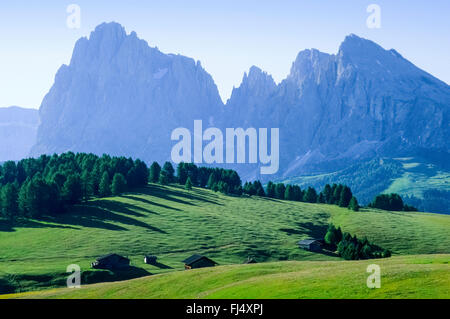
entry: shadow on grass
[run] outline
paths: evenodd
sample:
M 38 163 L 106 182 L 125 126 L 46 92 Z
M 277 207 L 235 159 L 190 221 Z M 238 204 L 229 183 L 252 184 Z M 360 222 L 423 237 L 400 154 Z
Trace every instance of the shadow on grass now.
M 17 227 L 28 228 L 47 228 L 70 229 L 77 229 L 76 227 L 65 225 L 50 224 L 45 222 L 47 220 L 43 217 L 40 221 L 36 220 L 31 220 L 23 219 L 17 220 L 13 222 L 9 221 L 0 220 L 0 232 L 12 232 L 17 231 L 13 228 Z
M 45 288 L 65 287 L 67 284 L 68 273 L 51 273 L 47 274 L 32 274 L 9 274 L 0 278 L 0 294 L 15 293 Z M 152 274 L 144 269 L 138 267 L 130 266 L 129 268 L 122 270 L 89 270 L 81 272 L 81 285 L 105 282 L 109 282 L 127 280 L 152 275 Z
M 322 240 L 324 237 L 327 231 L 328 225 L 324 224 L 315 224 L 311 222 L 305 222 L 303 223 L 297 223 L 298 228 L 294 229 L 290 228 L 281 228 L 280 230 L 287 233 L 289 235 L 306 235 L 311 238 L 318 239 Z
M 70 213 L 45 218 L 49 221 L 56 223 L 66 224 L 90 228 L 98 228 L 117 231 L 123 231 L 128 229 L 121 225 L 127 225 L 145 228 L 145 229 L 161 233 L 166 233 L 166 232 L 156 227 L 128 216 L 125 214 L 129 214 L 135 217 L 145 216 L 145 215 L 131 211 L 128 204 L 110 201 L 98 201 L 102 204 L 96 207 L 96 201 L 83 205 L 76 205 Z
M 137 201 L 139 201 L 146 204 L 157 206 L 163 208 L 177 211 L 181 211 L 180 209 L 169 206 L 151 201 L 143 198 L 127 194 L 128 195 L 122 195 L 121 197 Z M 136 192 L 135 194 L 137 194 Z
M 185 192 L 181 190 L 181 186 L 177 185 L 170 185 L 173 187 L 179 188 L 180 191 L 175 191 L 164 186 L 156 184 L 150 184 L 145 187 L 137 189 L 134 194 L 144 194 L 153 196 L 158 197 L 165 200 L 187 205 L 196 206 L 196 204 L 187 201 L 182 199 L 195 200 L 201 202 L 217 205 L 223 205 L 217 201 L 211 198 L 212 197 L 210 193 L 204 190 L 197 188 L 196 187 L 195 192 Z
M 173 268 L 167 265 L 163 264 L 159 262 L 154 262 L 156 263 L 152 263 L 151 265 L 157 267 L 161 269 L 173 269 Z
M 131 266 L 126 269 L 120 270 L 88 270 L 82 272 L 82 284 L 90 284 L 104 282 L 122 281 L 146 276 L 153 275 L 145 269 L 133 266 Z
M 158 213 L 137 205 L 106 199 L 95 199 L 85 204 L 75 206 L 69 209 L 69 212 L 53 216 L 45 216 L 40 218 L 39 221 L 33 220 L 25 220 L 13 225 L 0 219 L 0 231 L 7 232 L 13 232 L 15 226 L 21 227 L 40 228 L 66 228 L 79 229 L 75 226 L 82 227 L 97 228 L 118 231 L 128 230 L 123 225 L 142 227 L 154 232 L 167 233 L 158 228 L 136 219 L 140 217 L 144 217 L 148 214 L 158 214 Z M 200 189 L 196 189 L 196 193 L 192 192 L 177 191 L 161 185 L 150 184 L 133 192 L 122 195 L 122 197 L 128 199 L 163 208 L 178 211 L 182 211 L 181 209 L 163 204 L 154 202 L 135 195 L 149 195 L 163 199 L 167 201 L 185 205 L 196 206 L 192 201 L 196 201 L 219 205 L 223 205 L 212 198 L 211 194 L 205 190 Z M 172 185 L 172 187 L 178 187 L 178 185 Z

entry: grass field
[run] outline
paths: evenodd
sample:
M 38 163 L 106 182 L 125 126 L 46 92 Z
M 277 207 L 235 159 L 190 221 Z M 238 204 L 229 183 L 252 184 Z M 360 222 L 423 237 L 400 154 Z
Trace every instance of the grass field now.
M 203 189 L 188 191 L 176 186 L 151 185 L 120 197 L 97 199 L 76 207 L 71 212 L 52 219 L 30 221 L 13 227 L 2 223 L 0 227 L 0 292 L 9 293 L 63 286 L 67 276 L 66 267 L 71 264 L 79 264 L 83 272 L 83 283 L 108 281 L 183 270 L 183 259 L 195 253 L 205 254 L 222 265 L 242 264 L 250 255 L 259 262 L 294 261 L 335 261 L 346 264 L 337 257 L 300 250 L 296 244 L 298 240 L 309 237 L 323 237 L 329 221 L 339 225 L 345 230 L 360 237 L 366 236 L 376 244 L 393 251 L 394 255 L 417 254 L 450 254 L 450 216 L 421 213 L 391 212 L 365 209 L 356 212 L 330 205 L 293 202 L 254 197 L 250 198 L 229 197 Z M 130 258 L 133 269 L 130 273 L 120 274 L 90 269 L 90 263 L 97 257 L 112 252 L 118 253 Z M 143 264 L 144 253 L 157 255 L 159 264 L 155 266 Z M 282 268 L 290 263 L 282 263 L 275 267 Z M 184 272 L 178 272 L 172 276 L 183 276 Z M 263 263 L 256 267 L 265 267 Z
M 358 261 L 291 261 L 245 265 L 235 265 L 176 272 L 114 283 L 106 283 L 84 286 L 79 289 L 61 289 L 2 296 L 6 298 L 112 298 L 237 298 L 235 299 L 257 298 L 450 298 L 450 255 L 446 255 L 419 255 L 396 257 L 385 259 Z M 371 264 L 380 265 L 380 288 L 369 289 L 366 283 L 368 275 L 366 267 Z

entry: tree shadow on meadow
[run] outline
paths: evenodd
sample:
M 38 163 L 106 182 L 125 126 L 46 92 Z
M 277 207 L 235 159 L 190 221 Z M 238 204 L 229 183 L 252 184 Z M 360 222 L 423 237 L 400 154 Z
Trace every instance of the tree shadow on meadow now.
M 318 239 L 322 240 L 324 237 L 327 231 L 328 225 L 326 224 L 320 223 L 316 224 L 311 222 L 298 222 L 296 224 L 298 228 L 281 228 L 280 230 L 287 233 L 289 235 L 305 235 L 310 238 Z
M 11 232 L 15 231 L 14 227 L 43 228 L 57 228 L 78 229 L 82 227 L 95 228 L 117 231 L 123 231 L 128 230 L 125 225 L 141 227 L 151 231 L 162 233 L 167 233 L 164 231 L 137 219 L 145 217 L 151 214 L 157 215 L 160 214 L 145 207 L 127 202 L 105 199 L 94 199 L 84 204 L 76 205 L 70 208 L 68 212 L 55 215 L 41 217 L 37 220 L 22 220 L 19 222 L 10 223 L 0 219 L 0 232 Z M 217 205 L 221 205 L 210 192 L 196 188 L 195 192 L 187 192 L 181 191 L 177 191 L 161 185 L 154 184 L 150 184 L 132 192 L 126 193 L 120 197 L 166 209 L 177 211 L 182 211 L 182 209 L 159 203 L 150 200 L 137 195 L 148 195 L 160 198 L 166 201 L 191 206 L 198 206 L 191 201 L 197 201 Z
M 135 206 L 126 203 L 104 200 L 96 200 L 83 205 L 77 205 L 68 213 L 50 217 L 45 217 L 47 221 L 57 223 L 90 228 L 97 228 L 118 231 L 122 231 L 129 230 L 122 225 L 141 227 L 151 231 L 162 233 L 166 233 L 166 232 L 156 227 L 134 218 L 132 217 L 142 217 L 147 216 L 133 210 Z
M 70 229 L 78 229 L 72 226 L 66 225 L 58 225 L 60 224 L 48 223 L 44 218 L 40 220 L 20 219 L 13 222 L 2 220 L 0 220 L 0 232 L 15 232 L 17 227 L 24 228 L 47 228 Z
M 153 196 L 169 201 L 175 202 L 181 204 L 193 206 L 198 206 L 194 203 L 185 200 L 191 200 L 217 205 L 222 205 L 221 203 L 210 197 L 214 197 L 210 193 L 204 190 L 195 187 L 195 192 L 187 192 L 179 191 L 175 191 L 166 187 L 162 185 L 150 184 L 145 187 L 138 189 L 133 193 L 137 195 L 142 194 Z M 149 201 L 148 202 L 155 205 L 161 205 L 153 202 Z M 170 185 L 173 187 L 177 187 L 179 186 Z

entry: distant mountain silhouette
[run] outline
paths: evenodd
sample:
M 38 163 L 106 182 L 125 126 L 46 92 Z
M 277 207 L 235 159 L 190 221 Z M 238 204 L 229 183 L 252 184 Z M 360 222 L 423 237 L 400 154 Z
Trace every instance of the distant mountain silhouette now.
M 198 62 L 183 56 L 163 53 L 139 39 L 135 33 L 127 34 L 122 26 L 116 23 L 106 23 L 97 27 L 88 38 L 82 38 L 76 43 L 70 64 L 62 66 L 56 75 L 54 84 L 43 100 L 40 110 L 41 121 L 36 144 L 30 154 L 34 156 L 44 153 L 64 152 L 69 150 L 138 157 L 148 161 L 169 161 L 172 144 L 170 134 L 175 127 L 192 128 L 194 119 L 203 119 L 204 126 L 231 127 L 280 127 L 280 169 L 278 175 L 264 178 L 282 178 L 315 172 L 335 170 L 374 157 L 438 152 L 446 158 L 449 153 L 449 123 L 450 89 L 448 85 L 413 65 L 394 50 L 385 50 L 374 42 L 352 35 L 346 37 L 337 54 L 325 54 L 314 49 L 301 51 L 294 62 L 287 78 L 277 85 L 270 75 L 255 67 L 245 74 L 241 85 L 235 89 L 225 106 L 221 100 L 214 81 Z M 244 178 L 261 178 L 257 165 L 233 165 Z
M 0 162 L 8 160 L 18 160 L 28 156 L 31 148 L 35 143 L 39 121 L 38 110 L 22 108 L 13 105 L 12 107 L 0 108 Z

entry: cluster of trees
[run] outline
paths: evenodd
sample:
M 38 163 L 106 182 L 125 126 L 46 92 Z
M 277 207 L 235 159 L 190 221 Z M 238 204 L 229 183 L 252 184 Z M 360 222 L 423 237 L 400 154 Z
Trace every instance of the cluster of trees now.
M 369 207 L 381 209 L 385 210 L 398 211 L 417 211 L 417 208 L 408 205 L 404 203 L 400 195 L 399 195 L 395 193 L 390 193 L 392 194 L 381 194 L 375 197 L 375 198 L 369 205 Z
M 198 167 L 192 163 L 186 163 L 182 162 L 178 164 L 175 177 L 175 170 L 170 162 L 166 162 L 162 168 L 154 161 L 150 167 L 149 176 L 149 180 L 156 183 L 157 182 L 164 185 L 175 182 L 185 186 L 186 189 L 190 189 L 194 186 L 204 188 L 208 188 L 214 191 L 218 191 L 228 195 L 242 195 L 242 183 L 240 178 L 236 171 L 227 169 L 204 167 Z
M 2 217 L 12 220 L 18 217 L 35 218 L 45 215 L 50 215 L 62 212 L 69 206 L 85 201 L 92 197 L 101 197 L 120 194 L 131 188 L 148 184 L 148 169 L 144 161 L 121 157 L 111 157 L 105 154 L 101 157 L 91 154 L 66 152 L 60 155 L 47 156 L 43 155 L 37 159 L 31 158 L 22 160 L 18 162 L 9 161 L 0 166 L 0 205 Z
M 339 205 L 341 207 L 347 207 L 358 212 L 359 208 L 357 200 L 353 195 L 350 188 L 348 186 L 340 184 L 334 184 L 331 186 L 327 183 L 323 190 L 318 194 L 316 190 L 312 187 L 309 187 L 303 191 L 298 185 L 285 185 L 282 183 L 274 183 L 270 181 L 267 186 L 266 196 L 272 198 L 304 202 L 313 203 L 322 203 Z M 256 181 L 252 184 L 255 185 Z M 244 193 L 245 191 L 245 185 L 244 187 Z M 257 186 L 253 186 L 255 189 Z
M 325 243 L 332 246 L 337 248 L 337 251 L 340 256 L 347 260 L 353 260 L 377 258 L 386 258 L 391 256 L 391 252 L 378 246 L 371 243 L 365 238 L 361 240 L 354 236 L 349 235 L 351 234 L 344 232 L 343 234 L 339 226 L 337 229 L 333 224 L 329 224 L 327 232 L 324 238 Z

